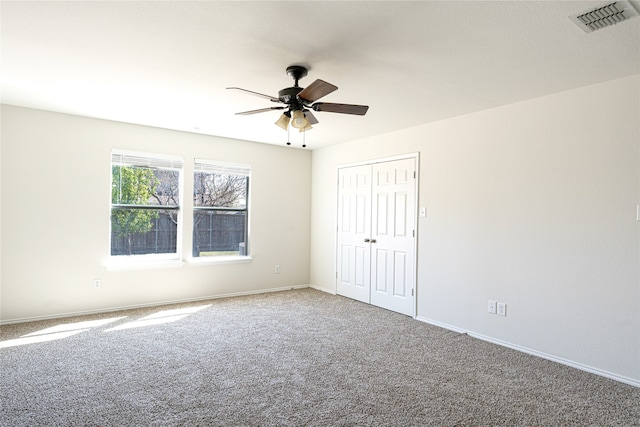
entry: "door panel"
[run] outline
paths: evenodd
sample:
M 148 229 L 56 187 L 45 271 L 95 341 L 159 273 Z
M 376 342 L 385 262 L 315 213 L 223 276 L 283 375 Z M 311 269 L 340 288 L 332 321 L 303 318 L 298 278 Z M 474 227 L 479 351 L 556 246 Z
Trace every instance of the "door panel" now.
M 370 263 L 368 259 L 369 255 L 369 251 L 367 247 L 356 247 L 355 261 L 354 265 L 355 271 L 355 279 L 354 283 L 357 288 L 369 288 L 367 283 L 369 276 Z
M 389 203 L 389 195 L 386 193 L 379 193 L 376 198 L 377 202 L 375 211 L 378 212 L 377 221 L 375 221 L 376 227 L 374 234 L 378 236 L 384 236 L 388 235 L 388 224 L 387 215 Z
M 366 166 L 339 169 L 338 180 L 339 186 L 338 209 L 338 252 L 337 256 L 339 268 L 337 273 L 337 293 L 363 302 L 370 303 L 370 243 L 364 241 L 370 237 L 371 222 L 371 166 Z
M 388 267 L 388 259 L 389 253 L 385 250 L 376 248 L 375 253 L 376 254 L 375 259 L 374 265 L 375 277 L 375 286 L 374 288 L 377 293 L 387 294 L 388 290 L 387 287 L 389 283 L 387 267 Z
M 393 282 L 394 286 L 393 291 L 394 296 L 403 298 L 407 297 L 410 292 L 409 286 L 410 284 L 408 280 L 407 273 L 408 273 L 407 266 L 407 255 L 406 253 L 398 251 L 394 253 L 394 278 Z
M 414 315 L 414 299 L 412 294 L 415 271 L 414 263 L 415 253 L 413 226 L 415 222 L 415 181 L 414 177 L 415 159 L 400 160 L 373 164 L 374 176 L 378 177 L 371 188 L 374 200 L 386 200 L 377 204 L 377 209 L 372 209 L 372 222 L 377 225 L 372 238 L 376 242 L 371 244 L 376 255 L 385 253 L 385 256 L 376 256 L 372 258 L 372 271 L 376 272 L 372 277 L 372 282 L 371 304 L 409 315 Z M 381 179 L 386 176 L 390 179 Z
M 408 219 L 407 204 L 408 202 L 406 193 L 395 193 L 395 199 L 394 232 L 394 236 L 399 237 L 408 237 Z

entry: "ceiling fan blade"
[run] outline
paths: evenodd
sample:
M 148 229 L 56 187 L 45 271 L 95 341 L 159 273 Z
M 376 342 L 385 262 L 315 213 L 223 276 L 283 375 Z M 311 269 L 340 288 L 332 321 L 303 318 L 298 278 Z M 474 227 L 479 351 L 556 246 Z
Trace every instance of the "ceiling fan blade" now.
M 260 113 L 275 110 L 281 110 L 287 108 L 283 106 L 281 107 L 271 107 L 254 110 L 247 111 L 235 113 L 237 115 L 248 115 Z
M 364 105 L 341 104 L 333 103 L 327 103 L 319 102 L 321 103 L 316 103 L 311 106 L 314 111 L 323 111 L 328 112 L 348 114 L 359 115 L 365 115 L 369 107 Z
M 225 89 L 231 90 L 235 90 L 243 92 L 252 95 L 257 96 L 268 99 L 273 102 L 281 102 L 278 98 L 252 91 L 236 87 L 228 87 Z
M 311 125 L 315 125 L 315 124 L 319 123 L 315 116 L 308 110 L 304 110 L 304 114 L 307 119 Z
M 313 102 L 334 91 L 338 89 L 338 87 L 319 79 L 317 79 L 310 85 L 298 93 L 298 97 L 305 101 L 309 102 Z

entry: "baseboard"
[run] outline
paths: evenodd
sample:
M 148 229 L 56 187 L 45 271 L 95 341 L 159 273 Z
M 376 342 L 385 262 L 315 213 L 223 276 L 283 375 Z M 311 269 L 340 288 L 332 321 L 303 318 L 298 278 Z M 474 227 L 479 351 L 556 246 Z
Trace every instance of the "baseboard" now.
M 202 297 L 163 301 L 158 301 L 150 303 L 111 307 L 103 309 L 72 312 L 50 315 L 29 317 L 23 318 L 4 320 L 0 321 L 0 326 L 19 323 L 63 318 L 86 315 L 107 313 L 133 309 L 185 303 L 196 302 L 215 299 L 252 295 L 298 289 L 302 289 L 312 287 L 306 283 L 305 285 L 299 285 L 282 287 L 232 293 L 211 295 Z
M 330 290 L 326 288 L 320 287 L 316 285 L 309 285 L 308 287 L 316 290 L 331 294 L 331 295 L 335 295 L 338 294 L 334 291 L 336 290 Z
M 525 347 L 500 340 L 492 337 L 466 330 L 450 325 L 430 319 L 418 316 L 416 320 L 459 333 L 464 333 L 472 337 L 495 344 L 548 360 L 587 372 L 636 387 L 640 387 L 640 380 L 635 379 L 623 376 L 566 359 Z

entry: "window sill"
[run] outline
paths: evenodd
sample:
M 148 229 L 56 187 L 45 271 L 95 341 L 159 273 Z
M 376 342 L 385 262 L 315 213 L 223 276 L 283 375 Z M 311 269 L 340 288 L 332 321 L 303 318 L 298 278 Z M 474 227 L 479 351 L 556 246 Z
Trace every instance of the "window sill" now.
M 170 268 L 179 268 L 184 266 L 184 261 L 175 259 L 177 260 L 108 260 L 105 264 L 107 271 L 118 271 L 141 270 L 151 269 Z
M 216 257 L 194 257 L 188 259 L 189 264 L 196 265 L 212 265 L 229 264 L 248 263 L 252 262 L 252 256 L 218 256 Z

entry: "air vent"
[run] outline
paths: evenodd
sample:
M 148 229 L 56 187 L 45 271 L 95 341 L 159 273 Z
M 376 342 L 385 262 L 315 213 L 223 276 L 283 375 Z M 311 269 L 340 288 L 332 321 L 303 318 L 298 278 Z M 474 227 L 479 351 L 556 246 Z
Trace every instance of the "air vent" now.
M 570 16 L 569 18 L 584 31 L 588 33 L 607 27 L 614 25 L 639 15 L 634 8 L 627 0 L 622 0 L 600 6 L 596 8 L 584 12 L 577 15 Z

